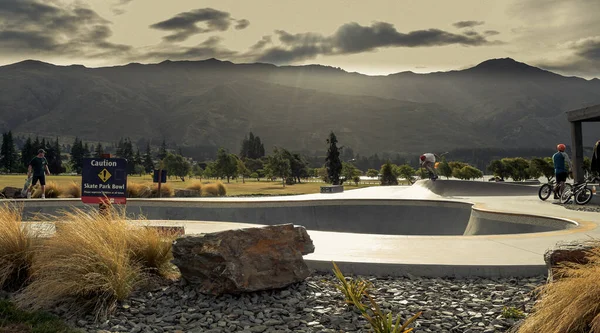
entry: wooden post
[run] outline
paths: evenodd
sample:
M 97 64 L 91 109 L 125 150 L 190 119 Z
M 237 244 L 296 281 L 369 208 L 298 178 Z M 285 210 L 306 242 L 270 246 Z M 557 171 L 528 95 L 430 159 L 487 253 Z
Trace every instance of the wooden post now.
M 161 191 L 162 175 L 162 164 L 161 162 L 161 166 L 159 170 L 158 177 L 158 197 L 161 198 Z
M 162 159 L 160 162 L 159 168 L 158 179 L 158 197 L 161 198 L 162 196 L 161 190 L 162 176 L 162 171 L 164 167 L 164 163 Z
M 570 123 L 571 127 L 572 145 L 572 157 L 573 173 L 573 177 L 575 182 L 584 182 L 583 161 L 583 149 L 582 130 L 582 126 L 581 121 L 575 121 Z
M 110 205 L 110 203 L 100 203 L 99 206 L 99 211 L 101 215 L 105 215 L 105 217 L 108 213 L 108 209 Z M 101 154 L 100 158 L 111 158 L 111 154 Z

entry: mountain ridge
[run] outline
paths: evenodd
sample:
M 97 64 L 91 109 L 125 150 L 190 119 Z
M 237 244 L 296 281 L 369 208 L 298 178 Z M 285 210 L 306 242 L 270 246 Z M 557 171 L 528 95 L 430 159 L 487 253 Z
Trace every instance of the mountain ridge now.
M 317 65 L 282 66 L 260 63 L 238 64 L 211 58 L 199 61 L 164 61 L 153 64 L 130 63 L 125 65 L 91 68 L 80 65 L 59 66 L 35 60 L 27 60 L 0 67 L 0 129 L 23 133 L 36 132 L 47 136 L 66 135 L 97 141 L 100 135 L 116 142 L 120 136 L 161 142 L 163 136 L 186 146 L 201 145 L 223 146 L 235 152 L 245 134 L 251 131 L 260 136 L 267 145 L 284 145 L 287 149 L 309 151 L 322 150 L 328 133 L 333 130 L 343 144 L 362 154 L 377 152 L 415 152 L 428 150 L 476 147 L 553 147 L 557 141 L 569 142 L 569 128 L 564 111 L 600 103 L 600 80 L 567 77 L 508 58 L 489 59 L 470 68 L 445 72 L 423 73 L 404 72 L 383 76 L 373 76 L 349 72 L 337 67 Z M 587 140 L 594 140 L 593 133 L 584 131 Z

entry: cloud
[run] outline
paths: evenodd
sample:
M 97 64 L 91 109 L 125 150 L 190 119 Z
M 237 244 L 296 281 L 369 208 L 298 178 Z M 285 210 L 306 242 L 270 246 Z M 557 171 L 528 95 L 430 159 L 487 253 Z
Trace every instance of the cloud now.
M 126 13 L 126 11 L 120 7 L 127 5 L 134 0 L 117 0 L 111 7 L 112 12 L 116 15 L 121 15 L 125 13 Z
M 250 25 L 250 22 L 246 19 L 240 19 L 242 20 L 238 20 L 236 24 L 235 29 L 239 30 L 244 29 Z
M 228 30 L 232 21 L 236 22 L 235 29 L 244 29 L 250 24 L 248 20 L 236 20 L 230 17 L 230 13 L 217 10 L 210 8 L 203 8 L 186 12 L 182 12 L 171 18 L 151 25 L 150 27 L 154 29 L 173 32 L 173 33 L 162 38 L 169 42 L 179 42 L 187 40 L 191 36 L 202 33 Z M 205 27 L 199 27 L 197 23 L 204 23 Z
M 476 32 L 470 32 L 466 34 L 456 34 L 437 29 L 418 30 L 405 33 L 398 32 L 392 24 L 384 22 L 376 22 L 369 26 L 362 26 L 357 23 L 348 23 L 341 26 L 330 36 L 326 36 L 316 33 L 305 33 L 291 34 L 282 30 L 275 31 L 281 44 L 265 50 L 256 57 L 258 61 L 277 63 L 286 63 L 314 58 L 319 55 L 329 55 L 350 54 L 375 51 L 380 48 L 393 47 L 426 47 L 452 45 L 477 46 L 499 44 L 499 41 L 488 41 L 486 37 Z
M 555 61 L 542 61 L 537 63 L 537 66 L 550 70 L 573 73 L 574 75 L 591 76 L 597 76 L 600 71 L 600 35 L 580 39 L 575 41 L 571 41 L 563 44 L 562 47 L 571 51 L 571 55 Z
M 108 41 L 112 34 L 109 21 L 101 17 L 94 11 L 88 7 L 79 3 L 65 4 L 58 1 L 26 0 L 1 0 L 0 5 L 0 48 L 4 54 L 20 55 L 24 53 L 29 54 L 58 55 L 70 57 L 102 57 L 108 54 L 116 56 L 131 49 L 128 45 L 115 44 Z
M 485 30 L 483 34 L 487 36 L 493 36 L 498 35 L 501 33 L 495 30 Z
M 272 39 L 271 36 L 263 36 L 261 40 L 260 40 L 252 46 L 249 48 L 252 50 L 258 50 L 262 49 L 267 45 L 272 43 Z
M 474 21 L 470 20 L 472 21 L 460 21 L 453 24 L 453 26 L 460 29 L 465 28 L 470 28 L 481 25 L 485 24 L 485 22 L 483 21 Z

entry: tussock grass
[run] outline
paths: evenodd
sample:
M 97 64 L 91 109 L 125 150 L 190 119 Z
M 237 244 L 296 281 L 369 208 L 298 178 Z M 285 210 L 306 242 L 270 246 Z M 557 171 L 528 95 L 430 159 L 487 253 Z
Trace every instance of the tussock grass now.
M 60 187 L 57 183 L 53 181 L 48 181 L 50 182 L 46 182 L 45 191 L 45 197 L 48 198 L 56 198 L 60 197 L 63 193 L 63 188 Z M 34 189 L 32 196 L 34 198 L 41 198 L 42 194 L 41 186 L 38 183 Z
M 205 184 L 202 189 L 202 196 L 211 197 L 225 196 L 227 192 L 225 185 L 222 182 L 218 181 L 214 183 Z
M 195 190 L 200 192 L 201 193 L 203 185 L 201 181 L 197 180 L 196 180 L 191 183 L 191 184 L 187 186 L 187 189 L 191 190 Z
M 132 230 L 129 239 L 129 246 L 131 250 L 131 254 L 132 260 L 143 266 L 147 272 L 167 278 L 173 273 L 172 267 L 170 262 L 173 258 L 172 251 L 172 243 L 177 238 L 177 234 L 161 234 L 158 229 L 146 226 Z
M 227 193 L 226 187 L 225 186 L 221 181 L 217 181 L 216 184 L 218 191 L 219 196 L 225 196 Z
M 35 253 L 35 248 L 39 243 L 39 232 L 36 231 L 24 225 L 22 221 L 22 207 L 14 205 L 0 204 L 0 289 L 12 291 L 16 291 L 25 285 L 28 281 L 30 277 L 33 260 Z
M 172 186 L 168 183 L 165 183 L 161 184 L 161 190 L 160 188 L 161 197 L 172 197 L 174 194 L 174 190 Z M 158 183 L 154 184 L 153 183 L 151 195 L 153 197 L 158 197 Z
M 104 216 L 97 211 L 84 211 L 79 209 L 63 212 L 61 216 L 55 219 L 60 226 L 55 236 L 47 239 L 34 257 L 32 281 L 15 299 L 15 305 L 33 310 L 47 309 L 63 303 L 72 305 L 72 311 L 93 311 L 97 318 L 106 316 L 113 310 L 117 302 L 126 298 L 143 281 L 143 272 L 140 264 L 131 259 L 129 246 L 131 233 L 124 214 L 111 207 Z
M 144 192 L 145 188 L 144 190 L 145 185 L 141 183 L 138 183 L 129 181 L 127 182 L 127 186 L 126 193 L 127 197 L 136 198 L 137 198 L 141 197 L 141 193 Z
M 80 198 L 81 196 L 81 185 L 75 182 L 71 182 L 71 183 L 64 185 L 62 191 L 64 197 L 75 198 Z
M 556 268 L 556 273 L 562 277 L 538 288 L 539 298 L 535 304 L 532 313 L 525 319 L 523 325 L 519 328 L 518 333 L 536 333 L 540 332 L 549 333 L 600 333 L 600 285 L 598 281 L 600 277 L 600 247 L 587 252 L 586 257 L 590 261 L 586 264 L 568 263 L 560 263 Z

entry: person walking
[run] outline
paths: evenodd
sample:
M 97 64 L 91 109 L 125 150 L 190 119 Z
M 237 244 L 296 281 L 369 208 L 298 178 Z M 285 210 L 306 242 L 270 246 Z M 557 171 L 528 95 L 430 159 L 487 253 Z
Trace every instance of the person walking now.
M 430 178 L 435 181 L 438 177 L 437 173 L 435 169 L 436 155 L 431 153 L 425 153 L 420 156 L 420 162 L 421 168 L 425 167 L 430 173 Z
M 45 176 L 50 174 L 47 160 L 45 157 L 45 153 L 44 149 L 39 149 L 37 155 L 29 163 L 27 176 L 29 178 L 33 177 L 30 185 L 27 191 L 27 198 L 31 198 L 33 188 L 39 180 L 41 186 L 42 192 L 41 198 L 45 200 L 45 189 L 46 181 Z
M 557 151 L 552 157 L 555 173 L 556 181 L 556 185 L 554 189 L 554 199 L 559 199 L 559 195 L 564 191 L 565 183 L 567 179 L 568 174 L 572 167 L 572 165 L 569 156 L 565 152 L 566 146 L 563 144 L 557 144 Z

